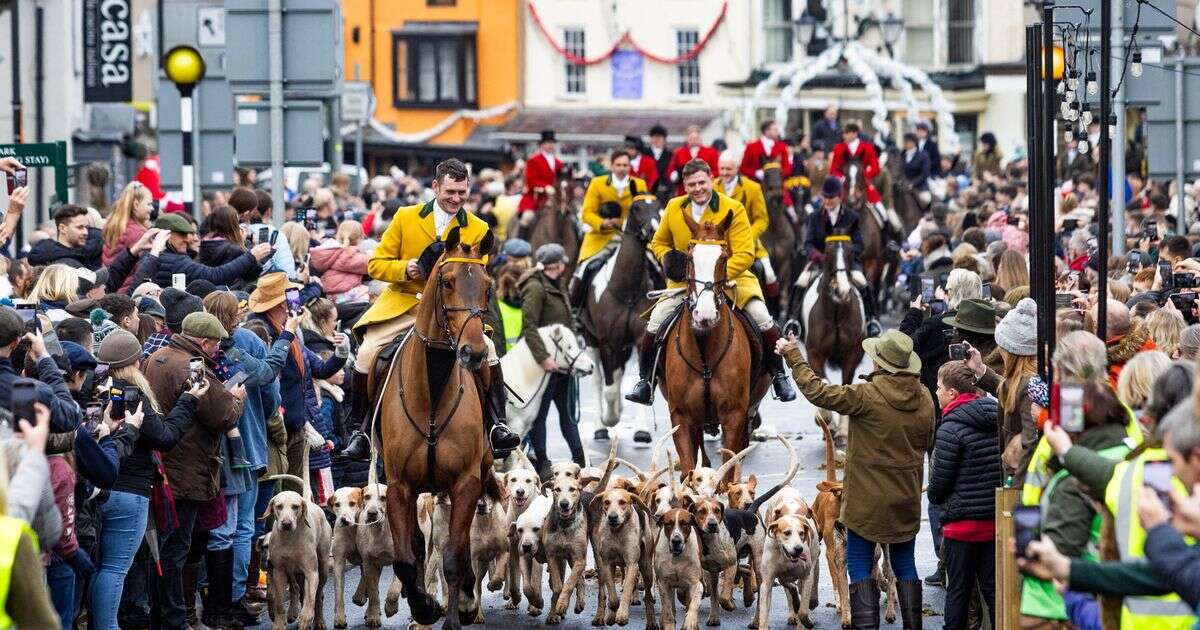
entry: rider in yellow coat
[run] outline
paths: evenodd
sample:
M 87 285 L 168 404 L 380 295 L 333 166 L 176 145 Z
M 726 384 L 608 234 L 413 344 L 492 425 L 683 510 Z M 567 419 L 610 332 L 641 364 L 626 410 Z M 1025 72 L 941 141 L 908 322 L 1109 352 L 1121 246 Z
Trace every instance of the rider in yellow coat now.
M 680 272 L 680 256 L 688 251 L 693 236 L 684 218 L 684 213 L 689 212 L 695 221 L 720 223 L 732 213 L 732 220 L 726 238 L 730 254 L 726 262 L 726 277 L 734 282 L 736 286 L 726 289 L 727 294 L 738 308 L 742 309 L 760 330 L 764 344 L 763 358 L 772 374 L 773 386 L 777 397 L 785 401 L 793 400 L 795 395 L 783 366 L 782 357 L 767 350 L 779 339 L 780 331 L 763 302 L 761 288 L 750 268 L 754 261 L 755 241 L 748 216 L 742 204 L 715 191 L 710 167 L 703 160 L 692 160 L 682 169 L 683 183 L 687 194 L 673 199 L 668 203 L 650 249 L 663 264 L 668 276 L 668 289 L 678 290 L 658 301 L 650 315 L 645 334 L 639 345 L 639 363 L 640 379 L 626 399 L 641 404 L 650 404 L 654 392 L 650 379 L 656 353 L 656 340 L 660 329 L 673 312 L 686 297 L 688 284 Z
M 452 229 L 458 229 L 461 244 L 474 245 L 482 241 L 489 231 L 488 224 L 461 207 L 469 194 L 469 175 L 465 165 L 452 157 L 437 165 L 432 187 L 436 198 L 424 204 L 405 207 L 397 211 L 368 262 L 368 274 L 374 279 L 389 282 L 386 289 L 355 325 L 355 329 L 362 337 L 356 360 L 351 414 L 346 424 L 358 420 L 363 431 L 353 433 L 342 455 L 355 459 L 366 459 L 369 453 L 368 377 L 381 350 L 413 326 L 416 320 L 412 310 L 420 301 L 418 295 L 425 287 L 427 274 L 440 255 L 440 247 L 430 247 L 443 241 Z M 488 342 L 489 400 L 487 418 L 493 425 L 487 432 L 492 446 L 498 455 L 517 447 L 520 438 L 504 425 L 505 409 L 503 378 L 495 351 L 489 337 L 484 338 Z
M 609 244 L 622 226 L 634 199 L 639 195 L 647 192 L 646 184 L 642 179 L 630 175 L 631 166 L 628 154 L 623 149 L 612 152 L 610 160 L 610 174 L 594 177 L 589 184 L 581 209 L 581 220 L 590 229 L 584 236 L 579 251 L 576 269 L 570 283 L 569 292 L 571 306 L 576 309 L 582 304 L 585 287 L 589 285 L 591 278 L 603 263 L 604 257 L 599 258 L 591 264 L 583 264 L 599 255 Z

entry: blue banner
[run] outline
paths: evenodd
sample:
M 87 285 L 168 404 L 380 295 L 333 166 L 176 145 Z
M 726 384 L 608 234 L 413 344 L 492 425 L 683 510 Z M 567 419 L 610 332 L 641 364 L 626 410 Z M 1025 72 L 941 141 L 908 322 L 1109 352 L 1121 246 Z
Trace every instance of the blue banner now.
M 611 57 L 612 87 L 612 95 L 613 99 L 638 100 L 642 99 L 643 89 L 643 56 L 638 51 L 631 49 L 619 49 Z

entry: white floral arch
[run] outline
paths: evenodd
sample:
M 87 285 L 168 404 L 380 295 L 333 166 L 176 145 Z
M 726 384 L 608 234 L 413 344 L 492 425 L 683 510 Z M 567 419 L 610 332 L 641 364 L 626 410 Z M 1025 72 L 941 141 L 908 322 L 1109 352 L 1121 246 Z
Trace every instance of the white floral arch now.
M 939 142 L 943 149 L 957 151 L 959 145 L 949 104 L 940 87 L 923 71 L 880 54 L 856 41 L 851 41 L 829 47 L 816 57 L 791 62 L 780 67 L 756 85 L 753 95 L 748 99 L 744 108 L 742 133 L 745 138 L 753 137 L 757 112 L 767 100 L 768 92 L 772 87 L 782 87 L 773 117 L 786 129 L 790 110 L 798 105 L 796 97 L 801 88 L 820 73 L 836 66 L 840 58 L 844 58 L 850 70 L 863 82 L 865 91 L 872 104 L 872 126 L 881 133 L 890 134 L 891 127 L 880 81 L 881 76 L 899 90 L 907 109 L 907 116 L 911 121 L 918 118 L 918 104 L 914 94 L 913 82 L 928 96 L 939 130 Z

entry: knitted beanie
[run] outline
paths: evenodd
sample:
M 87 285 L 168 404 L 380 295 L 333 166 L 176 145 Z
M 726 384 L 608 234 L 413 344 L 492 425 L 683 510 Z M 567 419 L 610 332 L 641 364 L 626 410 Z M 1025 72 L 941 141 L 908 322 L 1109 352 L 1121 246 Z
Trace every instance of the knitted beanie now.
M 160 297 L 166 314 L 166 323 L 172 331 L 177 332 L 181 330 L 183 320 L 188 314 L 203 310 L 203 303 L 201 299 L 195 296 L 173 288 L 168 288 L 163 290 Z
M 133 334 L 123 329 L 118 329 L 108 335 L 100 345 L 97 355 L 97 359 L 102 362 L 107 363 L 114 369 L 131 365 L 141 357 L 142 345 Z
M 1017 303 L 1016 307 L 1009 311 L 996 327 L 994 335 L 997 345 L 1012 354 L 1019 356 L 1032 356 L 1036 354 L 1037 348 L 1037 304 L 1032 298 L 1024 298 Z

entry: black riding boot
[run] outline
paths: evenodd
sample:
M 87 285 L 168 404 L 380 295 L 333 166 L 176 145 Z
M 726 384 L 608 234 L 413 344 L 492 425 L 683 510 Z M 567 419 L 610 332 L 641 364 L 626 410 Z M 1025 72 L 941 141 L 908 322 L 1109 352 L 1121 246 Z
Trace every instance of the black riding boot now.
M 777 281 L 764 285 L 764 292 L 765 302 L 771 315 L 778 321 L 784 320 L 788 314 L 781 312 L 781 292 L 779 283 Z
M 922 630 L 923 618 L 923 602 L 922 583 L 919 579 L 910 581 L 896 581 L 897 592 L 904 630 Z
M 876 579 L 868 579 L 849 584 L 849 595 L 851 610 L 851 629 L 856 630 L 878 630 L 880 626 L 880 615 L 879 606 L 880 590 Z
M 499 362 L 487 368 L 490 372 L 490 382 L 487 393 L 487 400 L 485 404 L 485 424 L 485 429 L 489 437 L 489 441 L 495 458 L 500 459 L 507 457 L 509 453 L 520 446 L 521 437 L 510 430 L 505 423 L 506 417 L 506 390 L 501 366 Z
M 772 384 L 775 395 L 781 401 L 788 402 L 796 399 L 796 393 L 792 387 L 784 365 L 783 357 L 775 352 L 775 346 L 780 337 L 780 331 L 777 325 L 772 325 L 769 329 L 762 331 L 763 349 L 763 355 L 766 365 L 772 376 Z
M 868 284 L 858 288 L 861 296 L 864 309 L 864 318 L 866 321 L 867 337 L 878 337 L 882 332 L 881 327 L 876 317 L 877 304 L 874 289 Z
M 631 392 L 625 395 L 625 399 L 631 402 L 644 405 L 651 405 L 653 398 L 653 385 L 650 380 L 657 356 L 656 347 L 657 343 L 656 334 L 647 331 L 640 340 L 638 349 L 639 355 L 639 380 L 634 386 Z
M 586 292 L 586 285 L 579 276 L 572 276 L 569 281 L 568 293 L 569 301 L 569 305 L 571 309 L 577 311 L 582 307 Z
M 346 425 L 353 426 L 358 422 L 359 428 L 353 431 L 340 455 L 346 458 L 361 461 L 368 461 L 370 454 L 370 439 L 374 438 L 373 426 L 369 418 L 370 400 L 369 402 L 367 375 L 355 371 L 352 378 L 352 389 L 351 412 L 345 421 Z

